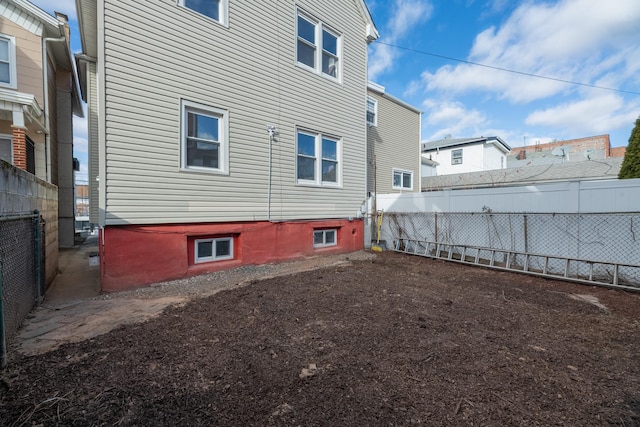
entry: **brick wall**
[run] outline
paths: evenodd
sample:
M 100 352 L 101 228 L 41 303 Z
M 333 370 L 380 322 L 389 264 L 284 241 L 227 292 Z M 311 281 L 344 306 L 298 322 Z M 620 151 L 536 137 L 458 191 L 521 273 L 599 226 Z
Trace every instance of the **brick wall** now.
M 26 141 L 25 128 L 17 127 L 13 127 L 12 135 L 13 139 L 14 160 L 13 162 L 15 167 L 27 171 L 27 150 Z
M 574 153 L 582 152 L 588 149 L 604 150 L 605 154 L 605 157 L 614 157 L 611 155 L 610 140 L 609 135 L 602 135 L 598 136 L 594 136 L 576 139 L 559 141 L 548 143 L 515 148 L 509 153 L 512 155 L 518 154 L 523 151 L 527 153 L 545 151 L 551 151 L 556 148 L 561 147 L 571 146 Z

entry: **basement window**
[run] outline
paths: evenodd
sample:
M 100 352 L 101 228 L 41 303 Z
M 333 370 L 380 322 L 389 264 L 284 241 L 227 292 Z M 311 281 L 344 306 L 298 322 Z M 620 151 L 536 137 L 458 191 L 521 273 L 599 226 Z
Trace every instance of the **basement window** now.
M 325 229 L 323 230 L 314 230 L 314 247 L 317 248 L 333 246 L 337 245 L 337 229 Z
M 195 263 L 199 263 L 234 259 L 234 244 L 233 237 L 225 237 L 223 238 L 218 238 L 196 239 L 194 251 L 195 257 Z

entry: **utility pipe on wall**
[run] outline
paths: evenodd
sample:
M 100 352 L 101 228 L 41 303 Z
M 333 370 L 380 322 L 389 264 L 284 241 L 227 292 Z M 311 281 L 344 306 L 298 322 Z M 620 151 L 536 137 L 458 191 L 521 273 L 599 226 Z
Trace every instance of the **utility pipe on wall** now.
M 66 36 L 56 38 L 52 37 L 42 38 L 42 56 L 43 78 L 43 87 L 44 91 L 43 96 L 44 103 L 43 107 L 44 117 L 44 123 L 46 163 L 46 179 L 48 182 L 52 182 L 51 163 L 50 130 L 49 111 L 49 95 L 48 72 L 48 65 L 47 42 L 66 42 Z
M 271 222 L 271 203 L 272 181 L 272 147 L 275 135 L 276 127 L 270 124 L 267 128 L 269 135 L 269 152 L 268 161 L 269 165 L 268 178 L 268 201 L 267 220 Z

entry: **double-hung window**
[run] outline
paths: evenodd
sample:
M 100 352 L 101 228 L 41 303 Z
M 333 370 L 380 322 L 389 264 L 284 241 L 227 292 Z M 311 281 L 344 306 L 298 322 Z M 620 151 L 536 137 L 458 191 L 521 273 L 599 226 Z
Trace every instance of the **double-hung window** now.
M 366 106 L 366 121 L 368 125 L 373 126 L 377 126 L 377 101 L 375 98 L 368 96 Z
M 17 88 L 15 42 L 15 38 L 11 36 L 0 34 L 0 87 Z
M 413 186 L 413 172 L 411 171 L 397 169 L 393 169 L 393 182 L 392 189 L 408 190 L 412 190 Z
M 339 80 L 340 78 L 341 36 L 336 32 L 330 29 L 322 22 L 313 18 L 308 15 L 298 11 L 297 20 L 297 54 L 296 52 L 297 63 L 309 68 L 315 72 Z
M 217 22 L 224 25 L 227 25 L 228 15 L 228 0 L 178 0 L 179 5 L 192 10 Z
M 233 237 L 225 237 L 221 238 L 195 239 L 195 263 L 226 260 L 233 259 L 234 255 L 233 242 L 234 244 Z
M 452 160 L 452 165 L 456 165 L 464 163 L 463 162 L 463 150 L 461 149 L 452 150 L 451 158 Z
M 311 131 L 298 130 L 297 135 L 297 182 L 303 184 L 330 186 L 340 186 L 340 162 L 341 152 L 340 139 L 338 138 Z
M 228 173 L 228 111 L 188 101 L 182 99 L 181 106 L 182 113 L 181 146 L 181 168 L 187 170 L 196 170 L 217 173 Z

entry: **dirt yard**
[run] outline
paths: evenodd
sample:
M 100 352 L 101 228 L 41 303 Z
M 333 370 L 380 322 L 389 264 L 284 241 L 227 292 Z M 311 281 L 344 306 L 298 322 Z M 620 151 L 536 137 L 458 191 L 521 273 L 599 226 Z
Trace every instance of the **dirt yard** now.
M 508 425 L 625 426 L 640 425 L 640 295 L 476 268 L 386 252 L 369 261 L 258 281 L 166 310 L 162 315 L 145 323 L 125 326 L 87 341 L 67 345 L 42 355 L 14 358 L 8 368 L 0 374 L 0 425 L 234 426 L 305 426 Z

